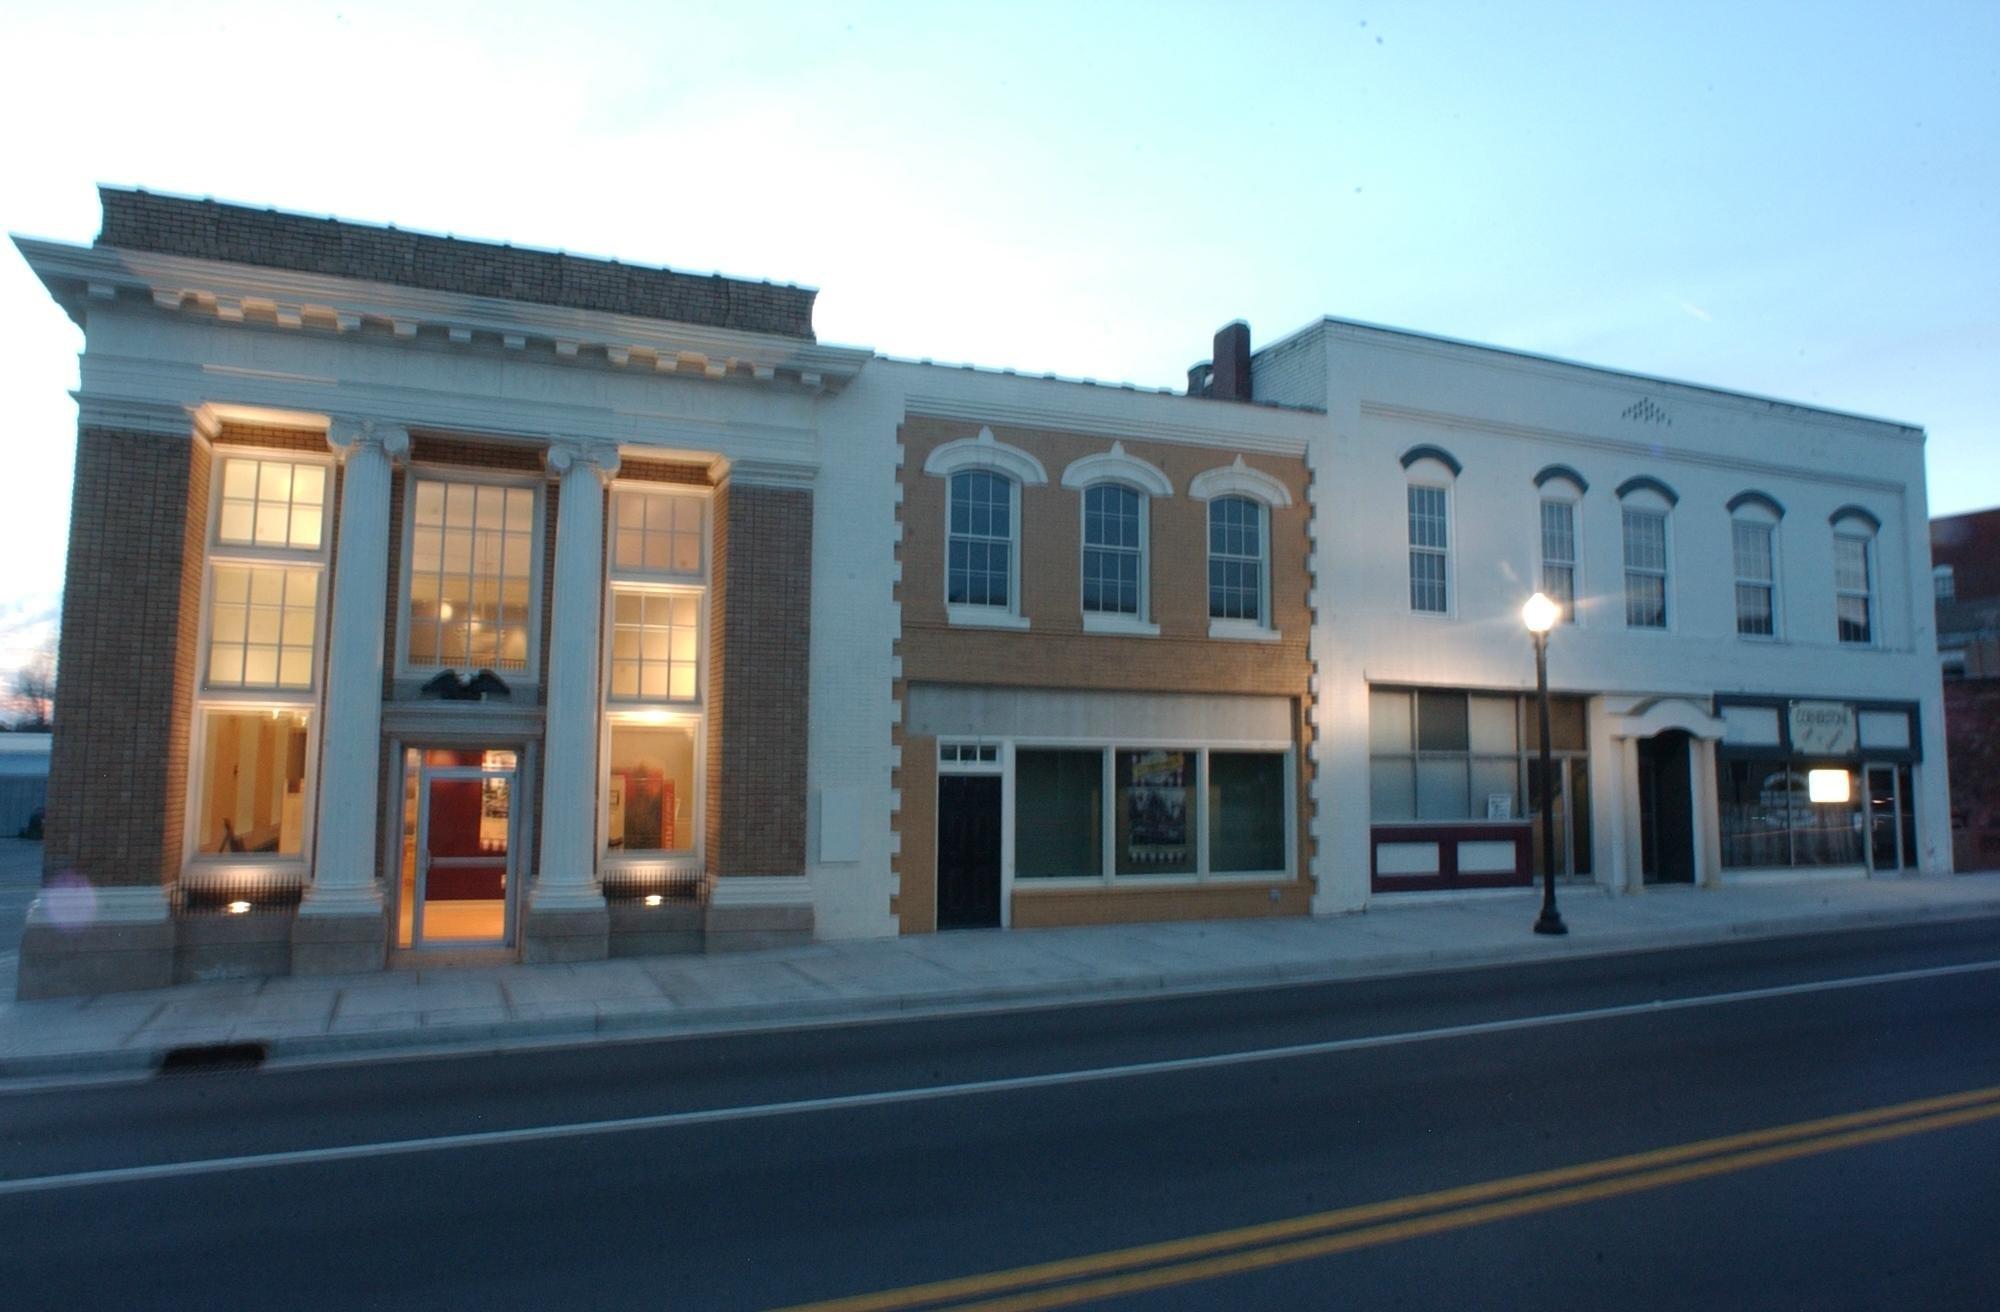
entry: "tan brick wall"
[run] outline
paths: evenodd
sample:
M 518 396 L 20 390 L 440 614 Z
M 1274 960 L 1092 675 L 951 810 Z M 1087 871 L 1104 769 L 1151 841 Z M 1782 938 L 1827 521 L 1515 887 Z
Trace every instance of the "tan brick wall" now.
M 1193 476 L 1235 462 L 1238 451 L 1126 439 L 1124 450 L 1166 472 L 1175 495 L 1148 503 L 1149 618 L 1162 630 L 1155 638 L 1084 633 L 1081 608 L 1082 492 L 1060 486 L 1062 471 L 1078 458 L 1110 451 L 1111 438 L 993 425 L 995 439 L 1035 454 L 1049 475 L 1048 485 L 1023 490 L 1021 512 L 1020 610 L 1032 626 L 1026 631 L 952 627 L 946 617 L 943 588 L 947 480 L 922 473 L 929 452 L 945 442 L 977 435 L 979 423 L 909 416 L 903 426 L 901 582 L 903 679 L 894 691 L 904 706 L 910 683 L 929 682 L 1112 691 L 1280 695 L 1290 697 L 1296 760 L 1297 878 L 1277 884 L 1217 884 L 1150 889 L 1135 883 L 1096 889 L 1014 891 L 1010 923 L 1021 926 L 1307 914 L 1311 896 L 1311 778 L 1305 710 L 1310 694 L 1309 473 L 1302 458 L 1241 453 L 1245 464 L 1284 483 L 1294 504 L 1270 512 L 1270 606 L 1281 639 L 1266 643 L 1210 639 L 1207 606 L 1207 504 L 1186 495 Z M 935 927 L 935 739 L 909 739 L 898 732 L 891 739 L 903 743 L 901 807 L 892 824 L 901 837 L 900 894 L 891 903 L 903 932 L 924 932 Z
M 729 484 L 715 496 L 710 610 L 708 835 L 707 864 L 716 875 L 800 874 L 804 872 L 813 499 L 810 491 Z
M 44 855 L 45 874 L 74 870 L 99 885 L 159 885 L 174 880 L 179 872 L 210 464 L 206 446 L 195 439 L 86 427 L 79 431 L 59 659 L 60 664 Z

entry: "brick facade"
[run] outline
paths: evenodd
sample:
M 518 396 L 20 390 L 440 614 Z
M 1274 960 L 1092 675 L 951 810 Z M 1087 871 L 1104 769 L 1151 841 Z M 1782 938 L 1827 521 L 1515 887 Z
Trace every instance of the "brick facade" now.
M 707 825 L 707 865 L 715 875 L 800 875 L 805 870 L 807 716 L 809 675 L 813 495 L 807 490 L 731 484 L 718 489 L 712 504 Z
M 924 683 L 1159 693 L 1256 694 L 1290 697 L 1296 760 L 1296 877 L 1280 882 L 1046 890 L 1014 888 L 1011 923 L 1022 926 L 1308 914 L 1311 894 L 1311 777 L 1305 709 L 1310 697 L 1310 475 L 1302 458 L 1241 453 L 1245 464 L 1284 483 L 1293 503 L 1269 513 L 1270 617 L 1279 638 L 1265 643 L 1209 637 L 1206 504 L 1186 491 L 1195 475 L 1234 463 L 1237 450 L 1132 440 L 1122 442 L 1127 453 L 1160 468 L 1174 484 L 1174 496 L 1151 498 L 1148 508 L 1149 617 L 1161 630 L 1156 637 L 1085 633 L 1081 605 L 1082 491 L 1061 486 L 1062 471 L 1075 460 L 1109 451 L 1112 439 L 1049 430 L 991 426 L 996 440 L 1035 455 L 1049 475 L 1047 485 L 1020 489 L 1020 613 L 1032 626 L 1025 631 L 950 625 L 944 599 L 947 480 L 923 473 L 926 458 L 940 444 L 977 435 L 980 424 L 910 415 L 902 425 L 901 582 L 896 590 L 903 617 L 896 699 L 907 708 L 910 685 Z M 892 862 L 899 890 L 890 903 L 903 932 L 927 932 L 936 926 L 936 739 L 896 731 L 903 761 L 894 778 L 902 801 L 893 822 L 901 848 Z
M 684 273 L 667 269 L 372 226 L 324 218 L 107 187 L 99 189 L 104 215 L 98 245 L 423 288 L 811 339 L 814 290 L 780 284 Z
M 197 655 L 210 456 L 199 439 L 86 427 L 79 431 L 59 660 L 63 676 L 58 687 L 44 857 L 45 875 L 78 872 L 96 886 L 162 886 L 178 877 L 184 829 L 190 725 Z

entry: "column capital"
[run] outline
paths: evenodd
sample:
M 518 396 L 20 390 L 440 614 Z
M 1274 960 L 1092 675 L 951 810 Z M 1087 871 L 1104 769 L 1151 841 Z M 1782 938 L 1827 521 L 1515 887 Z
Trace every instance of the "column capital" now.
M 620 467 L 621 459 L 617 443 L 565 438 L 552 438 L 544 453 L 546 470 L 553 477 L 561 477 L 577 467 L 594 467 L 601 482 L 608 484 L 616 475 Z
M 337 417 L 331 423 L 326 436 L 329 446 L 343 463 L 360 449 L 371 446 L 378 448 L 393 462 L 399 463 L 407 458 L 412 443 L 407 427 L 372 418 L 354 417 Z

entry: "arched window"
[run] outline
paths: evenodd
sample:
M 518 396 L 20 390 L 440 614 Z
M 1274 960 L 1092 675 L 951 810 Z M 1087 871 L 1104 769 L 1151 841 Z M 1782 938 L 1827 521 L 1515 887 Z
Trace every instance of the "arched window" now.
M 1763 493 L 1748 490 L 1731 499 L 1727 505 L 1732 517 L 1732 548 L 1736 626 L 1739 636 L 1749 638 L 1775 638 L 1779 636 L 1778 572 L 1778 528 L 1784 509 L 1775 499 Z
M 1672 488 L 1655 479 L 1643 476 L 1629 479 L 1618 488 L 1621 510 L 1626 626 L 1632 629 L 1665 630 L 1670 627 L 1671 551 L 1669 516 L 1678 499 Z
M 1538 474 L 1535 481 L 1541 493 L 1540 511 L 1541 591 L 1559 605 L 1563 622 L 1575 623 L 1580 555 L 1579 532 L 1579 507 L 1587 486 L 1581 475 L 1567 466 L 1551 465 Z
M 1018 501 L 1014 484 L 1004 475 L 989 469 L 967 469 L 950 476 L 946 596 L 948 606 L 977 606 L 1012 612 L 1015 597 L 1016 533 Z
M 1083 490 L 1082 608 L 1088 614 L 1123 616 L 1138 620 L 1145 619 L 1147 572 L 1145 566 L 1147 498 L 1133 489 L 1117 483 L 1098 483 Z
M 1875 549 L 1880 520 L 1860 506 L 1844 506 L 1831 516 L 1836 592 L 1837 636 L 1842 645 L 1871 646 L 1877 641 L 1874 590 L 1876 571 Z
M 1212 621 L 1238 621 L 1262 627 L 1268 626 L 1268 536 L 1265 506 L 1246 497 L 1228 496 L 1209 501 L 1209 612 Z
M 1408 477 L 1406 493 L 1410 609 L 1417 614 L 1449 615 L 1452 609 L 1451 530 L 1451 489 L 1462 467 L 1454 456 L 1438 447 L 1425 445 L 1411 448 L 1400 457 Z

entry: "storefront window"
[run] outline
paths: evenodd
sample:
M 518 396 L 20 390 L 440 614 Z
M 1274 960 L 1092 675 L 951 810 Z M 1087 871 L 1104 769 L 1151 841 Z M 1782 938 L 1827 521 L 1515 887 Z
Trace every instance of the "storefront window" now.
M 1016 752 L 1016 876 L 1021 878 L 1100 877 L 1102 870 L 1102 753 L 1098 751 L 1020 751 Z
M 612 851 L 656 853 L 691 851 L 695 845 L 694 794 L 695 734 L 690 726 L 623 723 L 614 720 L 609 727 L 610 749 L 606 793 L 608 811 L 607 844 Z
M 1208 781 L 1210 870 L 1219 873 L 1285 870 L 1284 779 L 1283 756 L 1273 753 L 1210 752 Z
M 197 850 L 205 855 L 298 855 L 302 849 L 304 790 L 308 716 L 304 711 L 216 710 L 205 715 L 199 786 Z
M 1116 874 L 1133 876 L 1193 873 L 1196 869 L 1192 793 L 1194 785 L 1195 753 L 1178 749 L 1150 749 L 1115 753 L 1117 812 Z
M 1718 762 L 1718 806 L 1723 866 L 1732 868 L 1849 866 L 1863 863 L 1863 800 L 1859 780 L 1851 769 L 1839 763 L 1808 762 L 1796 759 L 1725 759 Z M 1849 783 L 1845 802 L 1812 802 L 1808 775 L 1815 770 L 1841 770 Z

